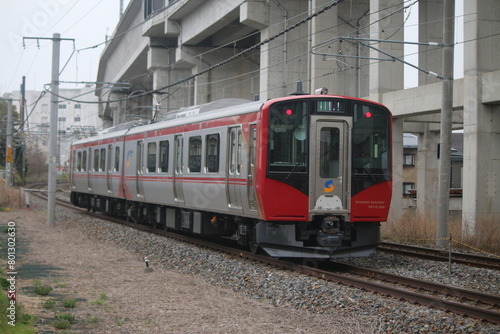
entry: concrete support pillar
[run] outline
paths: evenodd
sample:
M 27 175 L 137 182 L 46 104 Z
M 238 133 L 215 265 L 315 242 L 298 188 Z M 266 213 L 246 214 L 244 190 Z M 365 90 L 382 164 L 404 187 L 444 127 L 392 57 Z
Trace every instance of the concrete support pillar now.
M 500 11 L 497 0 L 471 0 L 464 2 L 464 40 L 471 41 L 464 44 L 464 169 L 462 217 L 464 233 L 474 233 L 478 222 L 484 219 L 500 222 L 500 106 L 493 104 L 482 104 L 482 98 L 488 96 L 488 90 L 494 89 L 492 84 L 484 83 L 484 73 L 500 69 L 500 58 L 496 56 L 500 51 L 500 36 L 494 35 L 490 37 L 482 38 L 500 30 Z
M 312 23 L 311 34 L 311 43 L 313 50 L 320 55 L 312 55 L 311 71 L 312 91 L 317 88 L 327 87 L 332 94 L 359 97 L 366 96 L 368 89 L 368 80 L 364 79 L 368 74 L 367 65 L 368 61 L 349 57 L 368 56 L 369 49 L 360 46 L 360 44 L 354 41 L 336 39 L 335 41 L 327 42 L 334 37 L 347 36 L 360 37 L 366 33 L 364 27 L 368 26 L 368 18 L 366 14 L 369 10 L 369 0 L 357 1 L 355 6 L 348 2 L 343 2 L 332 8 L 326 13 L 315 18 Z M 330 3 L 330 1 L 322 0 L 312 0 L 313 8 L 318 9 Z M 330 56 L 329 54 L 339 54 L 347 56 Z
M 286 33 L 261 47 L 260 54 L 260 98 L 263 99 L 285 96 L 296 91 L 296 82 L 300 80 L 307 83 L 308 77 L 309 62 L 308 41 L 308 25 L 303 25 Z M 304 18 L 308 10 L 308 2 L 300 0 L 292 0 L 288 1 L 269 1 L 269 22 L 275 23 L 261 30 L 261 40 L 265 40 L 271 37 Z M 308 90 L 311 88 L 306 86 L 303 88 Z
M 418 2 L 419 10 L 419 42 L 423 43 L 434 42 L 442 43 L 443 39 L 443 14 L 444 0 L 422 0 Z M 440 47 L 419 46 L 419 67 L 423 69 L 437 73 L 442 75 L 442 48 Z M 418 71 L 418 84 L 422 85 L 440 82 L 440 80 L 432 77 L 425 73 Z
M 151 45 L 148 51 L 147 67 L 148 71 L 152 72 L 152 89 L 155 90 L 167 86 L 172 82 L 171 73 L 172 72 L 171 65 L 174 61 L 175 53 L 174 49 Z M 155 117 L 156 120 L 162 120 L 163 116 L 170 111 L 170 100 L 169 96 L 171 89 L 164 89 L 159 93 L 153 94 L 151 104 L 153 108 L 151 116 Z M 155 111 L 159 114 L 155 116 Z
M 403 189 L 402 185 L 403 181 L 403 130 L 404 121 L 403 118 L 394 118 L 393 121 L 392 131 L 393 157 L 392 165 L 393 179 L 393 189 L 389 219 L 394 222 L 402 216 L 403 212 Z
M 193 75 L 205 72 L 194 79 L 194 99 L 191 104 L 197 105 L 227 98 L 233 98 L 236 96 L 252 100 L 253 96 L 258 93 L 258 87 L 259 83 L 255 75 L 258 71 L 259 66 L 258 59 L 260 52 L 256 51 L 227 64 L 215 68 L 208 71 L 206 70 L 241 51 L 240 49 L 226 48 L 222 48 L 215 52 L 210 48 L 193 47 L 183 46 L 176 50 L 176 59 L 178 63 L 190 70 L 190 74 Z
M 404 21 L 404 10 L 394 13 L 398 9 L 402 9 L 403 3 L 399 0 L 371 0 L 370 3 L 370 20 L 370 38 L 379 39 L 404 40 L 404 31 L 403 27 Z M 381 102 L 381 94 L 391 91 L 403 89 L 404 79 L 403 63 L 399 62 L 385 61 L 376 61 L 372 60 L 369 69 L 369 99 Z M 369 43 L 376 48 L 380 49 L 393 56 L 403 59 L 404 51 L 404 44 L 382 43 Z M 375 58 L 387 58 L 376 50 L 370 49 L 370 57 Z
M 436 204 L 438 196 L 438 189 L 439 169 L 437 155 L 437 151 L 439 140 L 439 132 L 431 131 L 429 129 L 429 125 L 426 123 L 424 133 L 419 134 L 417 169 L 417 183 L 416 187 L 417 191 L 417 209 L 420 214 L 425 214 L 430 219 L 436 218 Z

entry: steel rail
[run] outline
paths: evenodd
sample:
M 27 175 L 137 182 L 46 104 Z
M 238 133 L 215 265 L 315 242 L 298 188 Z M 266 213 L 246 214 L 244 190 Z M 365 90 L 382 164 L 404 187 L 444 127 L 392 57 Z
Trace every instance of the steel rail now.
M 437 261 L 442 261 L 444 262 L 449 261 L 449 252 L 444 250 L 435 249 L 431 248 L 392 243 L 383 242 L 378 246 L 377 250 L 389 253 L 427 259 Z M 500 258 L 490 257 L 456 252 L 452 252 L 451 261 L 455 263 L 482 268 L 497 270 L 500 270 Z

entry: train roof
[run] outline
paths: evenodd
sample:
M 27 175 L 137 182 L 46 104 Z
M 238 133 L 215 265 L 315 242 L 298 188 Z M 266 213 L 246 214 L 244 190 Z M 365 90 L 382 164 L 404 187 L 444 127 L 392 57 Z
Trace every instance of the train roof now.
M 100 132 L 95 136 L 82 139 L 73 142 L 72 145 L 76 145 L 88 142 L 117 137 L 144 132 L 185 125 L 216 119 L 254 112 L 258 111 L 265 101 L 252 101 L 237 99 L 229 99 L 232 101 L 222 100 L 202 105 L 184 108 L 176 112 L 167 115 L 167 120 L 149 124 L 144 124 L 144 121 L 133 121 L 121 124 L 111 128 L 106 129 Z M 240 100 L 239 104 L 234 100 Z
M 147 124 L 139 120 L 121 124 L 104 130 L 100 132 L 95 136 L 77 140 L 71 144 L 76 145 L 99 140 L 117 137 L 144 132 L 185 125 L 216 119 L 249 113 L 258 111 L 262 106 L 266 107 L 278 101 L 292 100 L 304 98 L 310 99 L 313 98 L 334 98 L 354 100 L 379 105 L 385 108 L 382 104 L 373 101 L 357 98 L 334 95 L 313 95 L 306 94 L 302 95 L 296 95 L 270 99 L 266 101 L 252 101 L 241 99 L 225 99 L 212 102 L 206 104 L 182 108 L 175 112 L 166 115 L 167 119 L 157 123 Z

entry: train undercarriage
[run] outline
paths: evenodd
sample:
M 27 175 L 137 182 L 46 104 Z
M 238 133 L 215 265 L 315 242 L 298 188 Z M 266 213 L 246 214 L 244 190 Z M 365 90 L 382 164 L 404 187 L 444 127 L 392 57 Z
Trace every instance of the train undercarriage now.
M 94 212 L 98 211 L 137 223 L 148 225 L 166 230 L 188 232 L 202 236 L 219 237 L 234 239 L 239 245 L 246 246 L 254 253 L 262 251 L 273 257 L 326 259 L 344 257 L 356 257 L 371 256 L 380 241 L 380 224 L 376 222 L 354 223 L 344 222 L 342 217 L 330 216 L 316 216 L 312 222 L 275 222 L 265 221 L 225 214 L 152 204 L 96 195 L 72 192 L 71 197 L 72 204 Z

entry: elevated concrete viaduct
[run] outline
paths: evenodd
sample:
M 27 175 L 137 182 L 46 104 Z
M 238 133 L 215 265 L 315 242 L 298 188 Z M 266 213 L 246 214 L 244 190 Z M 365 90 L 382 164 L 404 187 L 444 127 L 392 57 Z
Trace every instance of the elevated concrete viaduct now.
M 426 215 L 434 216 L 437 208 L 439 130 L 442 86 L 438 79 L 419 72 L 418 87 L 404 90 L 404 66 L 400 61 L 388 61 L 387 54 L 403 60 L 404 43 L 373 42 L 379 40 L 404 41 L 404 20 L 409 11 L 419 11 L 419 42 L 442 42 L 443 0 L 423 0 L 416 2 L 397 0 L 360 0 L 342 1 L 333 6 L 335 1 L 311 0 L 131 0 L 101 57 L 97 82 L 126 82 L 128 86 L 107 87 L 103 84 L 98 92 L 100 100 L 109 101 L 100 109 L 100 116 L 111 126 L 137 118 L 160 119 L 171 110 L 226 98 L 263 99 L 287 95 L 295 91 L 297 81 L 301 81 L 305 92 L 326 86 L 330 93 L 371 99 L 387 105 L 394 114 L 394 187 L 392 215 L 394 220 L 402 215 L 403 132 L 411 132 L 419 135 L 418 160 L 417 209 Z M 500 223 L 500 36 L 500 7 L 497 0 L 466 0 L 464 4 L 464 77 L 454 81 L 454 99 L 453 128 L 464 130 L 464 156 L 462 216 L 465 228 L 472 232 L 478 218 L 491 218 Z M 427 71 L 442 72 L 442 48 L 421 45 L 419 49 L 418 67 Z M 371 42 L 361 42 L 351 38 L 369 38 Z

